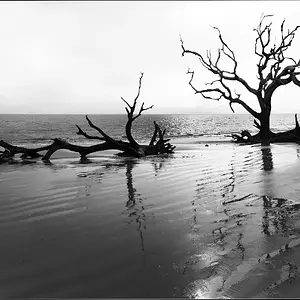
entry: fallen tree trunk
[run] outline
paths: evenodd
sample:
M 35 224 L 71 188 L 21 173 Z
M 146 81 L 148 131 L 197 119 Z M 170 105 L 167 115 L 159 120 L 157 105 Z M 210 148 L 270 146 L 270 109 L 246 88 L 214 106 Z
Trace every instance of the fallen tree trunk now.
M 140 157 L 150 155 L 154 155 L 166 153 L 173 153 L 175 148 L 176 147 L 167 142 L 170 141 L 164 139 L 160 128 L 154 121 L 155 127 L 155 131 L 149 145 L 139 145 L 138 149 L 132 147 L 132 145 L 128 142 L 113 140 L 106 140 L 102 143 L 89 146 L 84 146 L 72 144 L 64 140 L 55 138 L 51 144 L 46 146 L 35 148 L 28 148 L 12 145 L 2 140 L 0 142 L 0 146 L 6 150 L 0 152 L 0 163 L 6 162 L 13 158 L 17 154 L 22 154 L 20 158 L 40 158 L 44 161 L 49 161 L 52 155 L 59 150 L 67 150 L 78 153 L 80 154 L 81 158 L 85 158 L 89 154 L 100 151 L 107 150 L 118 150 L 122 151 L 119 155 L 125 156 Z M 83 131 L 80 130 L 76 133 L 82 135 Z M 160 135 L 158 141 L 156 142 L 157 135 Z M 39 152 L 47 152 L 43 155 Z
M 297 114 L 295 114 L 295 127 L 294 129 L 283 132 L 275 133 L 271 131 L 269 135 L 270 137 L 268 142 L 271 143 L 292 142 L 299 143 L 300 141 L 300 129 L 299 124 L 297 118 Z M 243 130 L 240 135 L 236 134 L 231 135 L 235 143 L 252 144 L 261 143 L 264 142 L 261 138 L 259 133 L 254 135 L 251 135 L 249 131 L 245 130 Z M 257 123 L 258 122 L 254 121 L 255 126 L 257 127 Z
M 141 84 L 143 73 L 142 73 L 139 80 L 138 94 L 135 98 L 132 107 L 128 102 L 122 98 L 122 100 L 127 104 L 126 110 L 128 118 L 126 126 L 126 135 L 128 142 L 116 140 L 105 133 L 102 129 L 97 126 L 86 116 L 86 119 L 90 127 L 97 131 L 101 135 L 99 136 L 91 135 L 82 130 L 77 124 L 76 126 L 78 130 L 77 134 L 83 136 L 88 139 L 95 140 L 101 140 L 103 143 L 87 146 L 75 145 L 61 139 L 54 138 L 52 144 L 45 146 L 31 149 L 12 145 L 2 140 L 0 142 L 0 146 L 6 150 L 0 152 L 0 163 L 6 162 L 13 158 L 17 154 L 22 154 L 21 158 L 41 158 L 45 161 L 49 161 L 52 155 L 59 150 L 67 150 L 79 153 L 82 159 L 86 157 L 89 154 L 100 151 L 107 150 L 117 150 L 121 151 L 120 155 L 124 156 L 139 157 L 150 155 L 154 155 L 174 152 L 175 147 L 169 143 L 170 139 L 164 139 L 164 137 L 166 130 L 162 131 L 158 124 L 154 121 L 154 131 L 150 143 L 147 145 L 140 145 L 133 137 L 131 131 L 133 121 L 141 116 L 142 112 L 146 110 L 151 109 L 153 105 L 145 109 L 143 102 L 138 114 L 134 116 L 137 100 L 140 94 Z M 47 152 L 43 155 L 39 152 Z

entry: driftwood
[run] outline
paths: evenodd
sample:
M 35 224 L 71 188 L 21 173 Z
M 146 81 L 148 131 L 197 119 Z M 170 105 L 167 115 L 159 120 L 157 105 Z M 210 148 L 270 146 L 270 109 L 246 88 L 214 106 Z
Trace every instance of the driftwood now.
M 294 129 L 283 132 L 275 133 L 271 131 L 270 130 L 270 135 L 269 139 L 266 143 L 294 142 L 299 143 L 300 141 L 300 129 L 299 124 L 297 118 L 297 114 L 295 114 L 295 127 Z M 233 137 L 234 142 L 239 143 L 253 144 L 257 143 L 261 143 L 261 137 L 259 133 L 254 135 L 251 135 L 249 131 L 245 130 L 243 130 L 240 135 L 234 134 L 232 134 L 232 139 Z M 259 128 L 259 124 L 254 119 L 254 126 Z
M 78 130 L 77 134 L 91 140 L 98 140 L 103 141 L 103 143 L 87 146 L 82 146 L 73 144 L 61 139 L 54 138 L 52 144 L 45 146 L 31 149 L 12 145 L 2 140 L 0 142 L 0 146 L 6 150 L 0 152 L 0 163 L 2 163 L 10 160 L 17 154 L 22 154 L 21 158 L 40 158 L 44 161 L 49 161 L 52 155 L 57 151 L 63 149 L 79 153 L 82 160 L 89 154 L 100 151 L 107 150 L 120 150 L 122 156 L 141 157 L 149 155 L 154 155 L 174 152 L 175 147 L 169 143 L 170 139 L 164 139 L 164 137 L 166 130 L 162 130 L 154 120 L 154 131 L 151 139 L 148 145 L 141 145 L 132 137 L 132 122 L 141 116 L 142 112 L 151 109 L 153 105 L 149 107 L 145 108 L 143 102 L 138 113 L 134 115 L 141 88 L 143 73 L 140 74 L 138 92 L 131 106 L 124 98 L 120 97 L 126 104 L 126 110 L 128 119 L 125 128 L 127 141 L 116 140 L 108 135 L 100 128 L 93 123 L 87 115 L 86 118 L 88 125 L 99 133 L 99 136 L 91 135 L 82 130 L 77 124 L 76 126 Z M 47 152 L 43 155 L 39 152 Z

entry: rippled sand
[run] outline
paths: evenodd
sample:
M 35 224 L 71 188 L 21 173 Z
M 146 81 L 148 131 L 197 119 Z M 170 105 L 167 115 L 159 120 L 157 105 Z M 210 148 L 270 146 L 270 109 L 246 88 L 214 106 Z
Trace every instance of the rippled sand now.
M 0 165 L 0 297 L 194 297 L 198 298 L 225 297 L 295 297 L 299 295 L 297 286 L 299 273 L 300 216 L 299 212 L 300 178 L 300 145 L 246 146 L 212 142 L 208 144 L 178 144 L 176 153 L 168 156 L 150 157 L 141 160 L 115 157 L 111 151 L 91 158 L 89 163 L 80 163 L 78 157 L 66 157 L 64 152 L 58 153 L 50 165 L 30 160 L 25 163 L 6 164 Z

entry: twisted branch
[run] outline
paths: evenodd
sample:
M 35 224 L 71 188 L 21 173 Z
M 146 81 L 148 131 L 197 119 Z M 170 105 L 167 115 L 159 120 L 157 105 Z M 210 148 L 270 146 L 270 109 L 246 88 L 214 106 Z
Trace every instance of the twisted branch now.
M 258 79 L 260 80 L 258 89 L 261 97 L 270 96 L 277 87 L 290 83 L 292 80 L 293 75 L 295 75 L 295 69 L 300 66 L 300 61 L 297 63 L 295 59 L 285 56 L 285 52 L 292 44 L 296 32 L 300 26 L 296 26 L 292 31 L 284 31 L 285 20 L 283 20 L 280 27 L 281 39 L 280 43 L 278 46 L 268 47 L 271 40 L 271 23 L 264 25 L 263 24 L 266 19 L 274 15 L 263 15 L 259 24 L 254 30 L 258 35 L 255 42 L 255 54 L 260 57 L 258 64 Z M 291 60 L 294 64 L 283 67 L 287 60 Z M 290 76 L 290 78 L 285 78 L 286 76 Z
M 272 15 L 263 15 L 258 26 L 254 30 L 257 34 L 254 50 L 259 59 L 257 73 L 257 77 L 259 81 L 257 90 L 252 87 L 241 77 L 237 73 L 237 68 L 238 64 L 234 52 L 225 41 L 220 31 L 217 27 L 212 27 L 217 31 L 221 46 L 217 51 L 217 55 L 214 61 L 210 51 L 206 51 L 206 58 L 202 55 L 195 51 L 185 49 L 182 38 L 180 37 L 182 52 L 182 57 L 187 53 L 198 57 L 203 67 L 219 78 L 208 84 L 212 87 L 203 89 L 198 89 L 192 84 L 195 72 L 188 70 L 187 74 L 191 75 L 189 84 L 196 94 L 201 94 L 204 98 L 218 101 L 223 98 L 229 101 L 229 106 L 233 112 L 232 104 L 237 103 L 241 105 L 251 114 L 256 118 L 260 119 L 262 113 L 258 113 L 243 101 L 240 94 L 233 92 L 227 83 L 231 81 L 237 82 L 244 86 L 248 91 L 256 96 L 260 105 L 262 112 L 266 110 L 271 110 L 271 98 L 274 91 L 280 86 L 288 84 L 292 82 L 300 87 L 300 81 L 296 76 L 300 74 L 297 70 L 300 66 L 300 59 L 297 63 L 295 59 L 285 56 L 285 51 L 291 46 L 296 32 L 300 26 L 296 26 L 293 30 L 284 32 L 285 19 L 280 26 L 281 38 L 279 45 L 270 46 L 271 42 L 271 30 L 272 22 L 263 25 L 267 18 L 272 17 Z M 233 66 L 232 70 L 224 70 L 219 65 L 222 56 L 232 61 Z M 294 63 L 287 66 L 283 65 L 288 61 L 292 61 Z
M 253 94 L 258 95 L 259 91 L 253 88 L 241 77 L 237 73 L 237 68 L 238 64 L 234 53 L 232 50 L 224 40 L 219 29 L 216 27 L 212 27 L 218 31 L 218 36 L 221 43 L 221 48 L 219 48 L 217 53 L 217 57 L 215 61 L 213 61 L 210 51 L 207 51 L 207 59 L 197 52 L 185 49 L 184 44 L 182 38 L 180 38 L 182 50 L 182 57 L 187 53 L 192 54 L 198 57 L 202 65 L 209 71 L 214 74 L 218 76 L 218 79 L 213 81 L 208 84 L 213 87 L 204 89 L 198 90 L 192 83 L 194 76 L 194 71 L 187 70 L 187 74 L 191 75 L 189 82 L 189 84 L 196 93 L 200 93 L 204 98 L 218 101 L 223 98 L 229 101 L 229 105 L 232 111 L 234 112 L 232 105 L 233 103 L 237 103 L 241 105 L 250 113 L 257 118 L 259 117 L 259 113 L 254 110 L 248 105 L 240 99 L 240 95 L 236 93 L 233 93 L 226 83 L 226 81 L 233 81 L 238 82 Z M 225 56 L 230 59 L 233 64 L 233 70 L 224 70 L 219 67 L 221 56 Z

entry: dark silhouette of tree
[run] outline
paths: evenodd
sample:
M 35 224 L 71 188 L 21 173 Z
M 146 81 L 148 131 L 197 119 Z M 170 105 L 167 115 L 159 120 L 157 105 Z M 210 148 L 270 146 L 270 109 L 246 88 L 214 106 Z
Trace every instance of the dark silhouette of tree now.
M 262 169 L 265 171 L 271 171 L 273 168 L 273 160 L 272 153 L 270 148 L 263 148 L 261 149 L 262 155 Z
M 77 124 L 76 126 L 78 130 L 77 134 L 83 136 L 88 139 L 93 140 L 103 141 L 103 143 L 97 144 L 90 146 L 83 146 L 71 144 L 64 140 L 54 138 L 52 144 L 47 146 L 31 149 L 15 146 L 0 140 L 0 146 L 6 150 L 0 152 L 0 163 L 8 160 L 14 157 L 15 154 L 22 153 L 21 159 L 26 157 L 35 158 L 42 157 L 42 160 L 49 161 L 52 154 L 58 150 L 63 149 L 79 153 L 82 161 L 85 161 L 85 157 L 89 154 L 99 151 L 114 149 L 122 151 L 124 156 L 137 157 L 167 153 L 173 153 L 175 147 L 169 143 L 170 139 L 164 139 L 164 137 L 166 130 L 162 130 L 154 120 L 154 131 L 150 143 L 147 145 L 141 145 L 136 141 L 132 135 L 132 126 L 134 121 L 141 116 L 143 112 L 152 108 L 154 106 L 144 107 L 144 101 L 136 115 L 135 113 L 137 106 L 137 101 L 140 95 L 142 83 L 143 74 L 142 72 L 139 81 L 138 92 L 131 106 L 124 98 L 120 97 L 126 103 L 127 121 L 125 129 L 128 142 L 116 140 L 108 135 L 100 128 L 93 123 L 87 115 L 86 118 L 89 126 L 98 132 L 99 135 L 91 135 L 82 130 Z M 39 154 L 42 151 L 47 151 L 44 155 Z
M 128 195 L 128 201 L 126 202 L 126 206 L 129 218 L 137 223 L 137 230 L 139 233 L 140 238 L 141 252 L 143 256 L 145 252 L 144 235 L 144 230 L 146 230 L 146 216 L 144 210 L 145 210 L 142 197 L 137 192 L 133 184 L 133 177 L 132 172 L 134 167 L 134 163 L 129 161 L 127 162 L 126 163 L 126 180 Z M 129 224 L 131 223 L 130 221 Z
M 219 100 L 223 98 L 229 101 L 230 108 L 234 113 L 233 104 L 239 104 L 249 113 L 255 118 L 253 125 L 259 129 L 259 133 L 253 136 L 247 131 L 243 131 L 241 136 L 236 135 L 232 136 L 239 142 L 262 142 L 265 144 L 275 141 L 299 141 L 300 137 L 298 121 L 296 124 L 296 128 L 284 134 L 278 135 L 270 131 L 271 102 L 273 94 L 278 87 L 293 83 L 300 87 L 300 82 L 296 76 L 299 75 L 300 59 L 298 62 L 292 58 L 286 56 L 286 52 L 290 47 L 297 31 L 300 26 L 296 26 L 293 30 L 285 30 L 285 19 L 280 26 L 281 34 L 279 42 L 272 44 L 271 39 L 271 30 L 272 22 L 266 24 L 266 20 L 273 15 L 263 15 L 258 26 L 254 30 L 257 35 L 255 42 L 255 53 L 258 57 L 257 71 L 258 85 L 254 87 L 241 77 L 238 71 L 238 64 L 235 54 L 225 41 L 220 31 L 217 27 L 213 27 L 218 33 L 221 44 L 221 48 L 218 49 L 216 59 L 213 58 L 211 51 L 207 51 L 206 57 L 195 51 L 187 50 L 181 38 L 182 55 L 191 54 L 198 57 L 203 67 L 216 76 L 215 80 L 207 84 L 209 88 L 198 89 L 193 85 L 194 72 L 189 69 L 187 73 L 191 75 L 189 84 L 196 94 L 201 94 L 205 99 Z M 260 107 L 260 112 L 253 109 L 243 100 L 242 95 L 234 91 L 228 84 L 233 82 L 239 84 L 256 97 Z M 220 62 L 225 59 L 228 59 L 233 66 L 229 69 L 221 69 Z

